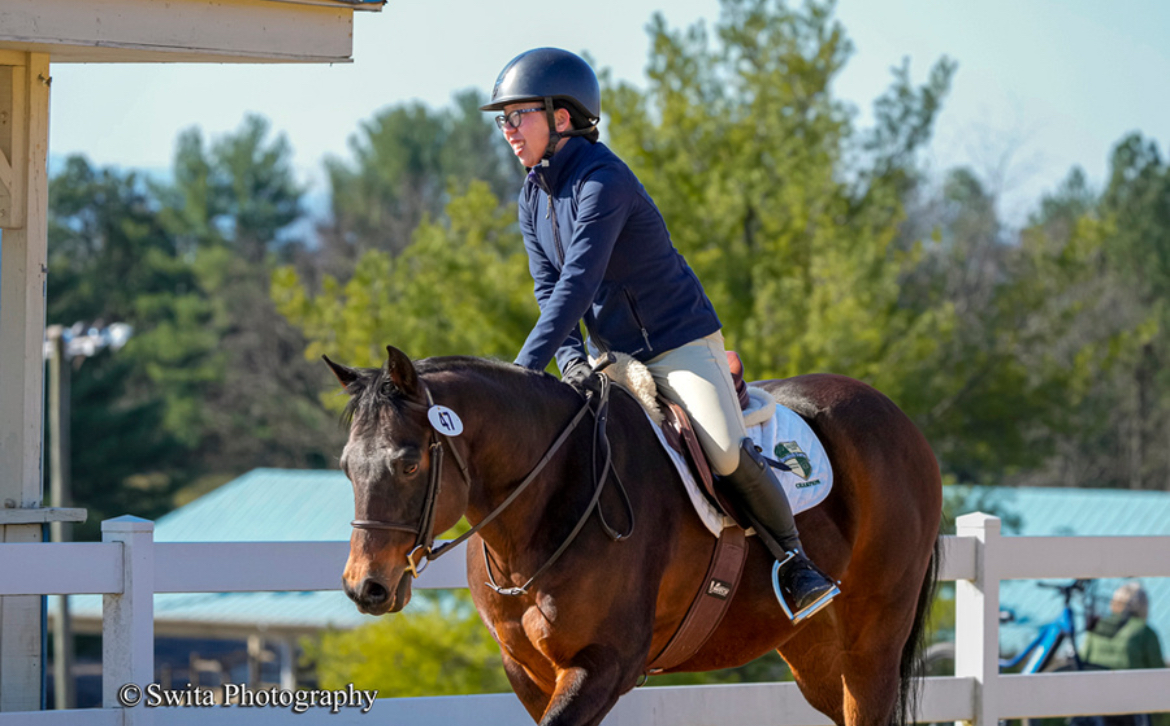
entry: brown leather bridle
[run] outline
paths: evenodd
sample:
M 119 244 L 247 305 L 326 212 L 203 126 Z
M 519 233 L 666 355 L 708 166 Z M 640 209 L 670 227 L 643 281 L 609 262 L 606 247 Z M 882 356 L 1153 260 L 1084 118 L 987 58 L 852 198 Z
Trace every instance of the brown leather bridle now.
M 539 462 L 504 501 L 467 532 L 437 548 L 433 547 L 435 538 L 434 525 L 441 484 L 444 449 L 449 448 L 467 485 L 471 486 L 470 473 L 464 460 L 448 436 L 439 432 L 432 424 L 429 445 L 431 461 L 426 495 L 418 524 L 392 522 L 380 520 L 353 520 L 350 526 L 356 529 L 412 532 L 416 537 L 414 545 L 406 557 L 408 571 L 416 578 L 424 571 L 429 563 L 465 541 L 492 521 L 520 496 L 548 464 L 591 409 L 592 393 L 581 408 L 552 444 Z M 596 505 L 611 466 L 610 451 L 606 444 L 606 462 L 591 504 L 568 538 L 547 562 L 521 588 L 502 588 L 496 585 L 488 568 L 488 586 L 505 595 L 524 595 L 532 581 L 557 559 L 576 536 Z M 597 415 L 599 432 L 603 437 L 608 397 L 608 379 L 602 374 L 601 393 L 598 397 Z M 630 531 L 622 536 L 611 529 L 602 516 L 603 526 L 614 540 L 627 538 L 633 532 L 633 518 L 632 509 L 623 487 L 622 491 L 630 518 Z M 430 390 L 420 381 L 424 388 L 429 409 L 435 405 Z M 488 555 L 484 543 L 485 566 Z

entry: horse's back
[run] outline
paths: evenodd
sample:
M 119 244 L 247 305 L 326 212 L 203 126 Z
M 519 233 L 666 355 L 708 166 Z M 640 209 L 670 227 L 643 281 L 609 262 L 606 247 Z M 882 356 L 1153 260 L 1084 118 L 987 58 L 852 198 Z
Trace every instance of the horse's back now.
M 810 374 L 757 384 L 770 391 L 780 404 L 792 409 L 808 422 L 827 449 L 838 483 L 844 475 L 845 493 L 861 507 L 910 506 L 914 508 L 935 509 L 941 506 L 941 482 L 937 461 L 925 437 L 905 413 L 885 395 L 866 383 L 844 376 L 832 374 Z
M 826 448 L 834 473 L 834 488 L 825 502 L 797 519 L 812 554 L 821 558 L 834 576 L 849 580 L 885 571 L 885 580 L 863 583 L 869 589 L 898 585 L 889 579 L 895 571 L 918 572 L 929 557 L 938 534 L 942 502 L 941 479 L 936 458 L 924 436 L 906 414 L 881 392 L 861 381 L 834 374 L 812 374 L 758 384 L 770 391 L 779 403 L 797 412 L 806 420 Z M 883 567 L 873 569 L 873 559 L 884 559 Z

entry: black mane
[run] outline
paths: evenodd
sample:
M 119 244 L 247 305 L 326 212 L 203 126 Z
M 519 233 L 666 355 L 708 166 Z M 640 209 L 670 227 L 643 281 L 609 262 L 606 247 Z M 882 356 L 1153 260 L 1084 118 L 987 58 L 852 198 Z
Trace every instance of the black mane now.
M 348 427 L 359 412 L 365 420 L 388 404 L 401 412 L 420 405 L 405 396 L 392 380 L 384 368 L 359 368 L 354 369 L 360 376 L 345 388 L 350 397 L 341 418 Z M 415 369 L 421 380 L 436 374 L 474 372 L 494 380 L 500 380 L 517 376 L 527 376 L 530 381 L 539 381 L 541 385 L 559 384 L 559 380 L 544 371 L 535 371 L 498 360 L 471 356 L 440 356 L 413 361 Z

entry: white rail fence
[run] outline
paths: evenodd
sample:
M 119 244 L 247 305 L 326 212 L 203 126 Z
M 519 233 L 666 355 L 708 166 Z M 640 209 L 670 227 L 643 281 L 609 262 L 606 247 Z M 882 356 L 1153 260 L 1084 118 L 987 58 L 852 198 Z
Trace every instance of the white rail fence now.
M 201 707 L 157 708 L 118 706 L 117 689 L 127 682 L 144 686 L 153 681 L 153 597 L 154 593 L 313 590 L 337 590 L 348 542 L 218 543 L 154 543 L 152 522 L 128 516 L 102 522 L 102 543 L 0 544 L 0 595 L 103 594 L 103 709 L 0 713 L 0 726 L 185 726 L 189 724 L 341 724 L 398 723 L 441 723 L 451 726 L 486 726 L 532 722 L 513 694 L 379 700 L 367 715 L 352 707 L 332 714 L 329 708 L 312 708 L 300 715 L 287 708 Z M 919 716 L 922 721 L 970 721 L 976 726 L 993 726 L 1005 718 L 1170 711 L 1170 669 L 1001 676 L 998 672 L 999 581 L 1038 578 L 1170 577 L 1170 537 L 1001 537 L 999 519 L 978 512 L 958 518 L 958 535 L 944 539 L 943 579 L 956 581 L 956 676 L 926 679 Z M 733 723 L 766 723 L 778 726 L 825 726 L 830 721 L 807 705 L 793 683 L 645 688 L 625 695 L 605 722 L 609 726 L 690 726 Z M 418 582 L 418 587 L 466 588 L 462 558 L 452 556 L 436 562 Z

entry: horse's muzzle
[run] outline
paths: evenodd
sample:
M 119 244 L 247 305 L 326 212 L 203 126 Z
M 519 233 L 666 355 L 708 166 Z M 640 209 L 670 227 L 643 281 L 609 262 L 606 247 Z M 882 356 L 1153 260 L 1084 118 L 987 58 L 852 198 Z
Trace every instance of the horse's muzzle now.
M 344 590 L 349 598 L 355 602 L 361 612 L 373 615 L 380 615 L 390 612 L 400 612 L 411 599 L 411 578 L 404 575 L 399 578 L 397 585 L 392 591 L 382 579 L 366 576 L 356 587 L 352 587 L 348 581 L 344 582 Z

